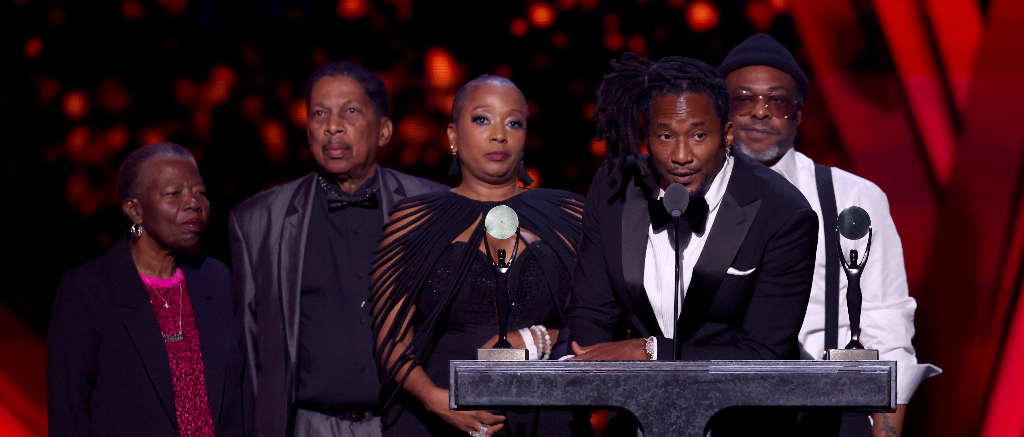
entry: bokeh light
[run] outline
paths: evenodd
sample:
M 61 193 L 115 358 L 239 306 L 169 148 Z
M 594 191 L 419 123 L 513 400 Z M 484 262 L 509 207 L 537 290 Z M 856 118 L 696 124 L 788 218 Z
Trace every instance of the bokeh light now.
M 205 93 L 206 103 L 216 106 L 223 104 L 229 99 L 236 80 L 235 72 L 231 68 L 224 64 L 217 64 L 210 70 L 209 79 Z
M 702 0 L 698 0 L 689 4 L 687 11 L 687 23 L 693 32 L 698 33 L 706 31 L 715 28 L 719 22 L 719 13 L 716 7 L 708 1 Z
M 624 45 L 624 39 L 622 34 L 617 32 L 606 34 L 604 38 L 605 46 L 609 51 L 613 52 L 617 52 L 622 50 Z
M 266 119 L 260 126 L 260 136 L 265 154 L 270 162 L 277 164 L 282 164 L 286 161 L 288 152 L 287 141 L 287 132 L 283 123 L 275 119 Z
M 359 19 L 366 15 L 369 9 L 369 4 L 367 0 L 339 0 L 337 4 L 337 13 L 342 19 L 351 20 Z
M 755 0 L 747 3 L 744 7 L 743 11 L 744 15 L 757 32 L 767 32 L 770 28 L 775 18 L 775 14 L 771 7 L 765 1 Z
M 301 100 L 296 100 L 291 103 L 288 110 L 288 118 L 290 123 L 297 128 L 305 129 L 308 121 L 308 116 L 305 101 L 300 99 Z
M 127 20 L 132 21 L 136 21 L 142 19 L 146 13 L 145 9 L 141 2 L 137 0 L 124 0 L 121 5 L 120 11 L 122 16 Z
M 549 39 L 550 44 L 555 47 L 560 49 L 564 49 L 568 47 L 570 43 L 570 39 L 567 33 L 558 31 L 552 33 Z
M 512 20 L 510 24 L 510 32 L 514 35 L 518 37 L 525 36 L 528 31 L 529 27 L 527 21 L 520 17 Z
M 601 158 L 605 157 L 606 144 L 606 140 L 598 140 L 595 136 L 591 141 L 589 145 L 589 150 L 593 156 Z
M 628 43 L 628 47 L 629 51 L 633 52 L 643 57 L 649 57 L 649 53 L 646 41 L 643 36 L 638 34 L 633 34 L 629 39 Z
M 188 0 L 157 0 L 157 3 L 161 5 L 168 14 L 173 17 L 177 17 L 181 15 L 188 7 Z
M 42 52 L 43 48 L 43 43 L 40 37 L 30 37 L 26 42 L 24 48 L 24 54 L 27 59 L 34 59 L 38 57 Z
M 439 47 L 433 47 L 428 49 L 424 57 L 427 82 L 430 87 L 437 89 L 443 89 L 455 87 L 459 80 L 459 76 L 458 67 L 453 56 L 446 49 Z
M 770 5 L 775 11 L 779 13 L 787 11 L 789 7 L 788 0 L 768 0 Z
M 72 90 L 65 94 L 62 105 L 63 113 L 69 120 L 76 121 L 81 121 L 88 114 L 89 108 L 89 103 L 88 98 L 84 92 L 80 90 Z
M 545 2 L 537 1 L 539 2 L 532 3 L 528 8 L 528 16 L 532 26 L 543 29 L 549 27 L 554 23 L 556 16 L 556 11 L 552 6 Z

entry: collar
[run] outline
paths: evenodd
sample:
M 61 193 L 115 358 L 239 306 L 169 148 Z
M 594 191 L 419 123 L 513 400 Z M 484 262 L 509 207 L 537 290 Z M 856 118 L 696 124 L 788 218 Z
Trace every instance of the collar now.
M 798 171 L 796 157 L 796 152 L 794 147 L 792 147 L 770 168 L 780 174 L 788 180 L 791 181 L 798 181 Z
M 333 194 L 342 199 L 350 199 L 363 198 L 370 194 L 379 191 L 380 185 L 379 179 L 380 171 L 379 166 L 372 176 L 363 182 L 354 192 L 350 194 L 341 189 L 338 184 L 329 180 L 322 175 L 318 173 L 317 180 L 319 186 L 329 194 Z

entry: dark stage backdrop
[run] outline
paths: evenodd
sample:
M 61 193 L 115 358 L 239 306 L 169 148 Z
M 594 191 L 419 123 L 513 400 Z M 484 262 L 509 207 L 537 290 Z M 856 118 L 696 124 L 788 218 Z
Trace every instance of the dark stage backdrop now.
M 7 246 L 0 302 L 0 435 L 45 435 L 42 344 L 57 284 L 66 270 L 105 253 L 128 226 L 115 201 L 114 179 L 121 159 L 140 145 L 167 140 L 183 144 L 195 153 L 210 193 L 213 215 L 199 251 L 229 262 L 225 217 L 232 207 L 261 190 L 308 173 L 315 165 L 306 143 L 303 87 L 307 75 L 319 65 L 342 58 L 380 73 L 391 94 L 396 136 L 380 153 L 384 165 L 443 182 L 449 164 L 444 133 L 454 92 L 462 83 L 486 72 L 511 78 L 525 92 L 530 104 L 526 164 L 540 185 L 585 193 L 605 152 L 593 134 L 594 94 L 610 60 L 629 50 L 651 58 L 683 54 L 717 65 L 730 48 L 755 32 L 768 32 L 792 50 L 812 81 L 796 147 L 818 161 L 854 172 L 875 182 L 887 193 L 904 248 L 912 296 L 918 299 L 916 346 L 921 360 L 941 366 L 946 373 L 925 382 L 909 407 L 906 436 L 1024 436 L 1024 304 L 1020 299 L 1024 220 L 1020 214 L 1024 140 L 1024 45 L 1024 6 L 1013 0 L 723 0 L 375 1 L 363 0 L 317 1 L 126 0 L 114 1 L 4 0 L 0 5 L 2 73 L 0 115 L 5 136 L 3 218 Z

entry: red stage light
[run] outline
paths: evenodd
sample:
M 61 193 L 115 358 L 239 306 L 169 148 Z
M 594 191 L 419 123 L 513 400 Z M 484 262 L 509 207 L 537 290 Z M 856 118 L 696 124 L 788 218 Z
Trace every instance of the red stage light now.
M 43 43 L 39 37 L 30 37 L 26 42 L 24 48 L 24 53 L 27 59 L 34 59 L 40 55 L 43 49 Z
M 452 55 L 446 49 L 439 47 L 433 47 L 428 49 L 425 55 L 425 68 L 427 81 L 430 87 L 443 89 L 454 87 L 457 83 L 459 79 L 458 68 Z
M 147 127 L 142 130 L 139 135 L 141 142 L 141 144 L 146 145 L 165 141 L 167 139 L 162 132 L 158 128 L 154 127 Z
M 525 36 L 528 30 L 528 25 L 525 19 L 521 18 L 516 18 L 512 20 L 510 26 L 510 30 L 512 34 L 518 37 Z
M 97 102 L 98 106 L 104 110 L 113 114 L 122 114 L 132 105 L 132 98 L 127 89 L 114 77 L 110 77 L 101 81 L 98 87 L 98 93 Z
M 287 142 L 287 132 L 285 127 L 280 121 L 273 119 L 268 119 L 261 124 L 260 129 L 260 136 L 265 154 L 270 161 L 275 164 L 283 164 L 287 158 L 288 149 Z
M 130 133 L 127 127 L 123 124 L 119 124 L 114 126 L 107 131 L 105 137 L 106 146 L 111 153 L 114 154 L 121 152 L 127 144 Z
M 611 33 L 620 31 L 621 19 L 617 14 L 613 13 L 609 13 L 604 16 L 603 25 L 605 31 Z
M 329 62 L 330 62 L 330 56 L 325 49 L 319 47 L 315 47 L 311 54 L 311 61 L 315 67 L 319 67 Z
M 180 15 L 187 9 L 188 5 L 188 0 L 156 0 L 167 12 L 167 13 L 173 17 L 176 17 Z
M 570 43 L 569 36 L 564 32 L 553 32 L 550 37 L 549 40 L 552 46 L 560 49 L 564 49 L 568 47 Z
M 685 0 L 668 0 L 667 2 L 668 6 L 669 6 L 675 9 L 682 10 L 685 6 L 686 5 Z
M 144 6 L 137 0 L 124 0 L 121 5 L 120 12 L 125 19 L 131 21 L 135 21 L 144 17 L 146 12 Z
M 753 27 L 759 32 L 765 32 L 769 30 L 773 23 L 775 17 L 774 12 L 770 6 L 762 1 L 757 0 L 747 3 L 744 7 L 744 14 Z
M 706 31 L 715 28 L 719 22 L 719 14 L 717 9 L 711 2 L 700 0 L 689 4 L 687 11 L 687 21 L 689 26 L 693 32 L 698 33 Z
M 566 11 L 573 8 L 576 4 L 578 0 L 556 0 L 556 3 L 559 10 Z
M 784 12 L 788 10 L 789 5 L 787 0 L 768 0 L 770 6 L 778 13 Z
M 606 140 L 597 140 L 595 136 L 591 141 L 589 145 L 589 149 L 592 154 L 596 157 L 602 158 L 606 156 Z
M 262 99 L 259 95 L 251 94 L 242 99 L 240 106 L 240 114 L 251 124 L 256 124 L 263 116 L 264 105 Z
M 66 117 L 73 121 L 80 121 L 87 115 L 89 108 L 89 102 L 85 93 L 80 90 L 73 90 L 65 94 L 63 101 L 63 111 Z
M 621 51 L 624 45 L 624 39 L 621 34 L 616 32 L 617 33 L 610 33 L 606 34 L 604 40 L 606 48 L 610 51 L 615 52 Z
M 532 166 L 525 166 L 525 168 L 530 177 L 533 181 L 533 184 L 530 185 L 531 188 L 538 188 L 542 187 L 542 177 L 538 169 Z M 521 181 L 516 181 L 520 186 L 524 186 Z
M 645 39 L 640 34 L 634 34 L 629 39 L 628 46 L 629 50 L 643 57 L 647 57 L 649 56 L 647 44 Z
M 80 162 L 83 160 L 90 137 L 90 133 L 87 127 L 79 125 L 70 130 L 66 138 L 65 144 L 67 155 L 73 161 Z
M 337 13 L 339 17 L 348 20 L 354 20 L 362 17 L 369 11 L 369 5 L 367 0 L 339 0 L 337 4 Z
M 538 28 L 549 28 L 554 22 L 556 17 L 556 13 L 553 7 L 544 2 L 535 2 L 530 5 L 528 9 L 529 23 Z
M 210 71 L 206 94 L 206 102 L 214 106 L 218 106 L 226 102 L 230 97 L 236 78 L 234 71 L 228 65 L 220 64 L 213 67 Z
M 289 109 L 289 121 L 295 126 L 299 128 L 305 129 L 308 121 L 308 117 L 306 105 L 304 100 L 297 100 L 292 102 Z

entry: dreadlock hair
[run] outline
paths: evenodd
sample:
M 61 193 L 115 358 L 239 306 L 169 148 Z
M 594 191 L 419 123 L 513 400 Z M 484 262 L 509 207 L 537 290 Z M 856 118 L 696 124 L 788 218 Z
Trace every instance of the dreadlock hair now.
M 621 174 L 628 156 L 635 156 L 643 181 L 653 190 L 659 188 L 654 175 L 641 155 L 641 148 L 646 139 L 646 127 L 650 119 L 650 104 L 656 98 L 667 95 L 681 95 L 685 93 L 705 94 L 710 98 L 723 128 L 728 119 L 729 105 L 728 92 L 723 78 L 719 72 L 709 65 L 699 60 L 680 56 L 669 56 L 654 62 L 628 51 L 618 60 L 611 60 L 612 72 L 604 76 L 596 95 L 597 105 L 594 115 L 597 125 L 597 138 L 606 140 L 606 158 L 612 162 L 609 172 L 609 185 L 613 187 Z

